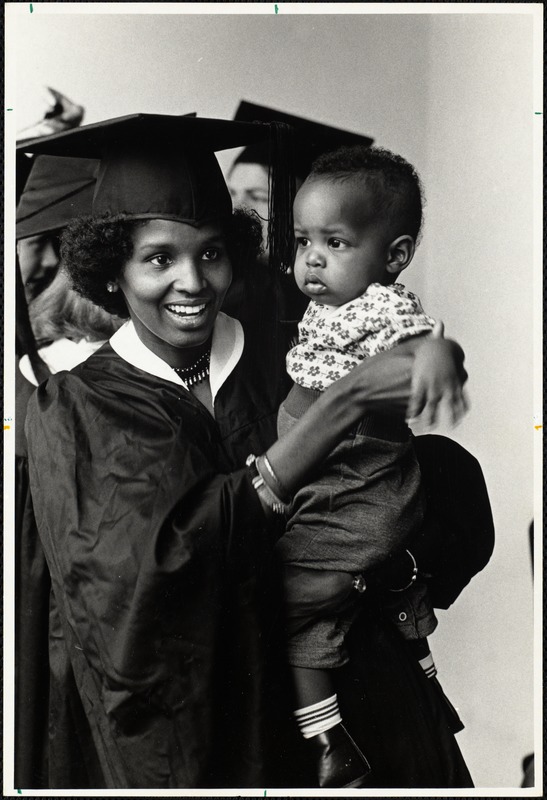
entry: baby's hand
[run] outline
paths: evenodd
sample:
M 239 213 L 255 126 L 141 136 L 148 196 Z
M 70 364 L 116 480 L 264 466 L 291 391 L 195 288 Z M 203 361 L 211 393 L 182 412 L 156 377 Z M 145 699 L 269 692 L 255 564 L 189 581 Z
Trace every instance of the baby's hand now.
M 408 419 L 412 420 L 419 416 L 421 421 L 431 427 L 437 420 L 440 409 L 445 411 L 450 422 L 455 425 L 467 411 L 467 402 L 462 388 L 468 376 L 463 367 L 463 358 L 460 348 L 455 349 L 453 343 L 442 338 L 444 328 L 440 322 L 431 335 L 424 339 L 415 354 L 412 371 L 411 388 L 411 396 L 407 412 Z

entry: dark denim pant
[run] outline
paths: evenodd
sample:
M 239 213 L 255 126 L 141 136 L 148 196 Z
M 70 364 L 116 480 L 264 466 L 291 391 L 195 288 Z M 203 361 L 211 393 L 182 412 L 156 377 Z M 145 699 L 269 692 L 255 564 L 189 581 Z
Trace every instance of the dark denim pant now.
M 410 536 L 418 530 L 423 517 L 419 467 L 413 449 L 410 433 L 404 424 L 386 418 L 370 417 L 340 443 L 323 464 L 320 475 L 297 493 L 291 505 L 285 534 L 276 545 L 283 564 L 314 570 L 356 573 L 365 572 L 386 560 L 391 553 L 403 550 Z M 345 664 L 344 638 L 355 616 L 358 595 L 338 613 L 311 615 L 307 618 L 295 617 L 290 608 L 298 603 L 298 585 L 286 580 L 285 589 L 289 627 L 288 658 L 291 665 L 315 668 L 332 668 Z M 406 638 L 420 638 L 431 633 L 435 626 L 434 615 L 428 602 L 425 587 L 414 586 L 412 591 L 388 595 L 386 605 L 388 613 Z M 279 411 L 278 428 L 280 435 L 288 431 L 296 421 L 302 394 L 299 386 L 292 394 Z

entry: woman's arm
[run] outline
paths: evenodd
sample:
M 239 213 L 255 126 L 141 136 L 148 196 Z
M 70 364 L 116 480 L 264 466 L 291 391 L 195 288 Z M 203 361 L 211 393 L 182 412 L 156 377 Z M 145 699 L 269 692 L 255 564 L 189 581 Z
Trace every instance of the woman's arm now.
M 448 365 L 452 377 L 456 382 L 460 393 L 467 376 L 463 367 L 463 350 L 455 343 L 441 338 L 421 337 L 404 342 L 387 352 L 366 359 L 346 376 L 329 387 L 291 429 L 290 433 L 277 440 L 265 453 L 281 485 L 290 493 L 297 491 L 306 481 L 310 473 L 332 450 L 341 440 L 346 432 L 361 419 L 365 413 L 377 411 L 402 415 L 406 414 L 412 394 L 414 361 L 424 364 L 424 369 L 432 362 Z M 417 403 L 412 410 L 416 414 Z

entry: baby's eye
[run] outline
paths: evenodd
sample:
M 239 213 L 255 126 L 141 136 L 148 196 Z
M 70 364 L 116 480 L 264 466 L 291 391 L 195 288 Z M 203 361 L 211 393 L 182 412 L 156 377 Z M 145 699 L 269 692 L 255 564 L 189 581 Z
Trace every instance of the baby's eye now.
M 217 260 L 220 256 L 220 250 L 217 248 L 207 248 L 203 253 L 202 259 L 208 261 L 213 261 Z
M 309 239 L 306 237 L 298 237 L 297 236 L 296 241 L 298 247 L 307 247 L 310 243 Z
M 149 259 L 150 263 L 151 263 L 155 266 L 162 267 L 169 266 L 172 262 L 172 260 L 168 254 L 164 253 L 161 253 Z
M 346 243 L 339 239 L 335 238 L 331 238 L 328 243 L 331 248 L 336 249 L 340 249 L 345 247 Z

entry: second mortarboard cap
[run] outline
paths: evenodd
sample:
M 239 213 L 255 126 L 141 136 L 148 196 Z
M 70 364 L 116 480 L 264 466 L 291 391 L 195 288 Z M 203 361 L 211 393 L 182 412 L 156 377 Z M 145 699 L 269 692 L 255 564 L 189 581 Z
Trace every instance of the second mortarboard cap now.
M 362 145 L 369 146 L 374 142 L 372 138 L 277 110 L 242 100 L 233 119 L 243 122 L 269 122 L 278 121 L 294 128 L 294 170 L 297 177 L 303 180 L 309 174 L 313 161 L 322 154 L 344 146 Z M 236 158 L 235 163 L 256 163 L 269 166 L 269 155 L 267 147 L 259 143 L 248 146 Z
M 73 218 L 91 213 L 93 197 L 99 164 L 97 160 L 40 155 L 34 160 L 17 207 L 16 218 L 16 239 L 21 239 L 63 229 Z

